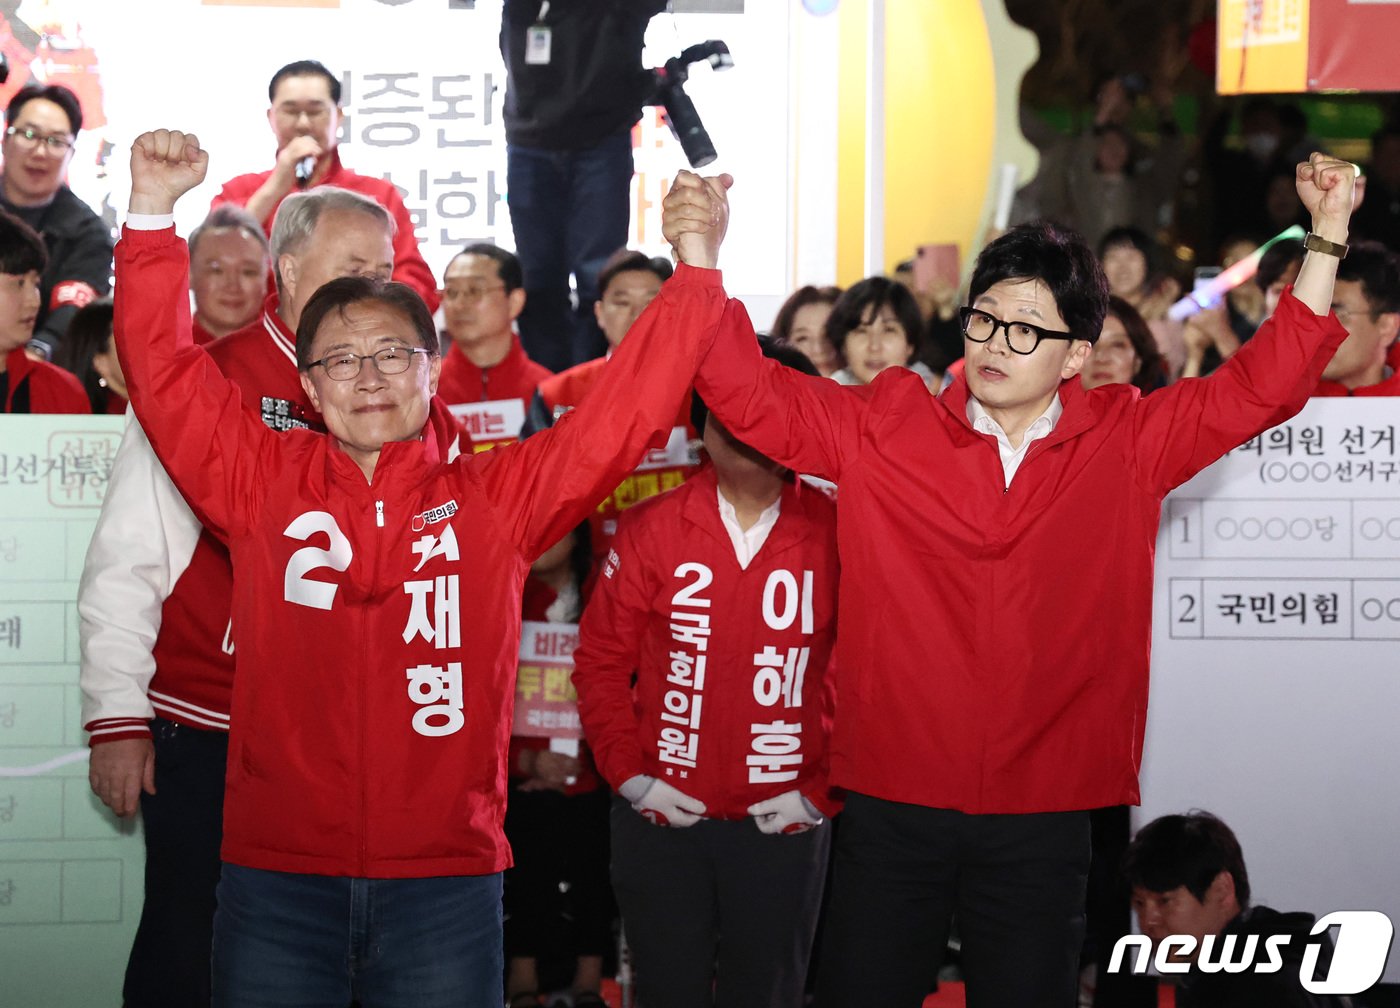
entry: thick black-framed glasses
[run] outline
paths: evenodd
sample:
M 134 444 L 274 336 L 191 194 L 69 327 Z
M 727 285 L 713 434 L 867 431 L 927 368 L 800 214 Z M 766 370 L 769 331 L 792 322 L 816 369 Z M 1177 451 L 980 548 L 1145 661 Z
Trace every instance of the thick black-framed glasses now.
M 368 355 L 359 355 L 351 353 L 336 354 L 308 363 L 307 370 L 320 365 L 331 379 L 338 381 L 349 381 L 359 376 L 365 360 L 373 360 L 380 375 L 389 376 L 405 372 L 416 354 L 431 354 L 430 350 L 420 347 L 390 346 Z
M 1022 355 L 1028 355 L 1034 352 L 1041 340 L 1050 339 L 1074 340 L 1080 338 L 1069 332 L 1050 330 L 1025 322 L 1007 322 L 979 309 L 968 307 L 961 307 L 959 313 L 963 335 L 974 342 L 984 343 L 990 340 L 999 328 L 1004 330 L 1008 347 L 1013 352 Z
M 74 141 L 68 137 L 60 134 L 44 135 L 31 127 L 22 127 L 10 126 L 5 131 L 5 135 L 31 148 L 43 145 L 52 153 L 61 155 L 74 147 Z

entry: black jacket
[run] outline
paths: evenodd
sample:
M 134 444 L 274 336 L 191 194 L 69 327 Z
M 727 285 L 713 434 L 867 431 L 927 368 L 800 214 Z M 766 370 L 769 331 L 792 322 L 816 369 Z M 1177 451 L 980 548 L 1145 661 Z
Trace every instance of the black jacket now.
M 4 207 L 33 225 L 44 240 L 48 255 L 48 265 L 41 278 L 41 303 L 33 338 L 50 358 L 62 342 L 73 314 L 87 301 L 111 293 L 113 243 L 110 229 L 89 206 L 64 185 L 59 188 L 52 202 L 37 213 L 28 208 Z
M 543 22 L 551 36 L 549 64 L 535 66 L 526 62 L 526 35 L 543 7 L 541 0 L 506 0 L 499 43 L 507 71 L 507 91 L 504 104 L 504 125 L 508 144 L 550 150 L 578 150 L 590 148 L 635 124 L 654 86 L 640 62 L 647 22 L 666 7 L 666 0 L 551 0 Z
M 1177 997 L 1177 1008 L 1349 1008 L 1350 999 L 1335 996 L 1311 994 L 1300 983 L 1300 971 L 1306 946 L 1311 942 L 1321 943 L 1323 947 L 1318 957 L 1318 970 L 1324 973 L 1330 966 L 1332 946 L 1328 935 L 1309 936 L 1315 919 L 1311 914 L 1300 912 L 1282 913 L 1263 906 L 1255 906 L 1244 911 L 1228 924 L 1218 939 L 1232 934 L 1237 936 L 1233 958 L 1237 960 L 1241 954 L 1240 943 L 1252 934 L 1259 938 L 1254 962 L 1266 962 L 1265 937 L 1276 935 L 1291 935 L 1290 942 L 1279 950 L 1284 963 L 1278 972 L 1204 973 L 1196 965 L 1185 977 Z

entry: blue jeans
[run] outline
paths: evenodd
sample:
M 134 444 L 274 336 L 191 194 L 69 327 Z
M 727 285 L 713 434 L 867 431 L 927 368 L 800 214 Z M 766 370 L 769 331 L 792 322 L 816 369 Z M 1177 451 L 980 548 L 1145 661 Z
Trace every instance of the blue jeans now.
M 214 925 L 213 975 L 215 1008 L 345 1008 L 353 999 L 366 1008 L 499 1008 L 502 998 L 501 875 L 400 879 L 365 879 L 280 873 L 224 864 Z
M 603 354 L 607 348 L 592 311 L 598 298 L 597 275 L 609 257 L 627 244 L 630 217 L 630 193 L 633 164 L 630 130 L 625 130 L 585 150 L 549 150 L 509 145 L 507 172 L 508 201 L 518 257 L 522 266 L 527 299 L 518 321 L 523 347 L 530 358 L 555 372 Z M 570 274 L 577 288 L 577 307 L 570 303 Z

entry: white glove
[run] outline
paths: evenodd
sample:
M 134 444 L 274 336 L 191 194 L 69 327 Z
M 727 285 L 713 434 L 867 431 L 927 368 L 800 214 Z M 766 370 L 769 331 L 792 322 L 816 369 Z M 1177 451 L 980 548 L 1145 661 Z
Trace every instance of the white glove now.
M 658 826 L 685 827 L 691 826 L 702 819 L 707 808 L 704 804 L 659 779 L 654 779 L 640 799 L 633 802 L 632 806 L 638 813 Z
M 760 832 L 767 834 L 793 834 L 807 831 L 823 823 L 823 816 L 798 790 L 794 789 L 750 806 L 746 811 L 753 816 Z

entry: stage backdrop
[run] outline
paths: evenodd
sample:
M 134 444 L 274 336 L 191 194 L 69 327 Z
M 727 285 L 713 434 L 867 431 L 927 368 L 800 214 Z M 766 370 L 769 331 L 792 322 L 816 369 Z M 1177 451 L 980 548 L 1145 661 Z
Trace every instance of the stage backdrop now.
M 1394 39 L 1400 30 L 1400 4 L 1393 0 L 1220 0 L 1218 23 L 1217 90 L 1222 94 L 1257 93 L 1295 93 L 1307 91 L 1400 91 L 1400 78 L 1390 46 L 1377 41 Z
M 504 135 L 500 117 L 506 79 L 498 49 L 501 0 L 363 0 L 255 2 L 144 0 L 139 6 L 88 0 L 26 1 L 0 28 L 0 43 L 13 69 L 1 99 L 30 79 L 64 82 L 81 95 L 86 123 L 69 173 L 73 189 L 117 223 L 125 211 L 129 141 L 145 129 L 162 126 L 195 130 L 211 156 L 209 180 L 180 204 L 177 223 L 186 231 L 201 219 L 222 182 L 238 174 L 271 168 L 276 146 L 266 119 L 268 80 L 278 67 L 296 59 L 317 58 L 342 77 L 344 114 L 340 151 L 348 168 L 393 180 L 412 213 L 425 258 L 438 277 L 456 248 L 482 239 L 513 248 L 506 193 Z M 693 43 L 716 37 L 728 43 L 736 66 L 719 74 L 698 63 L 687 87 L 721 156 L 706 172 L 729 171 L 743 182 L 734 192 L 735 214 L 723 265 L 735 281 L 730 291 L 776 297 L 788 289 L 790 223 L 789 64 L 786 44 L 791 18 L 810 16 L 787 4 L 694 2 L 690 6 L 737 13 L 676 13 L 656 16 L 648 33 L 645 62 L 655 67 Z M 636 155 L 632 244 L 656 255 L 669 252 L 659 234 L 660 200 L 685 157 L 654 109 L 648 109 L 634 136 Z

